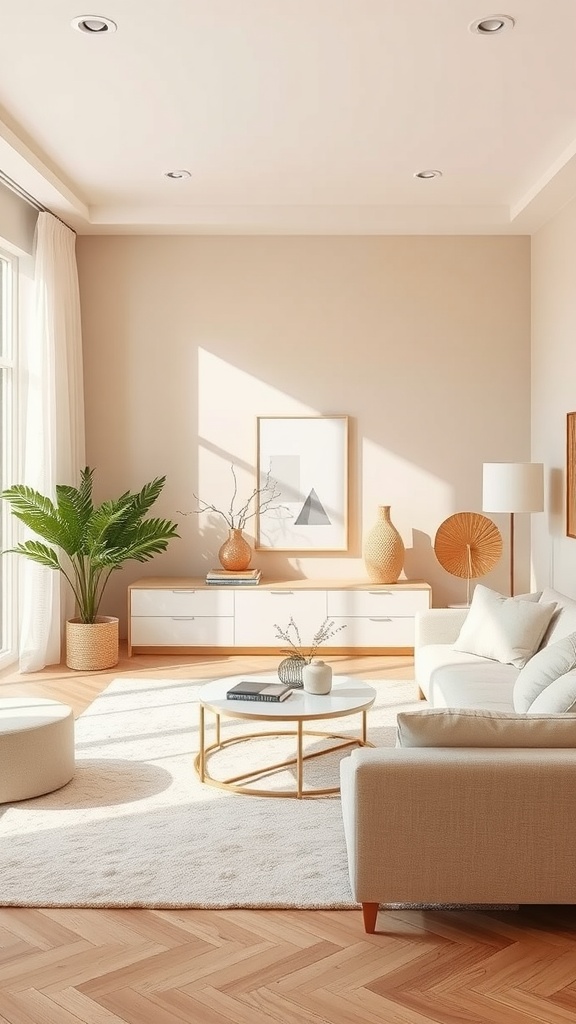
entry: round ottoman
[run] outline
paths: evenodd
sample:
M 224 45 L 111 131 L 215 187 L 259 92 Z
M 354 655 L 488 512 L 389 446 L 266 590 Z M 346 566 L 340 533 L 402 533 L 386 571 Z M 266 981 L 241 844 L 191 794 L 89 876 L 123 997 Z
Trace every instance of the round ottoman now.
M 70 781 L 74 773 L 74 718 L 72 708 L 58 701 L 40 698 L 0 698 L 0 803 L 19 801 L 47 793 L 63 786 Z

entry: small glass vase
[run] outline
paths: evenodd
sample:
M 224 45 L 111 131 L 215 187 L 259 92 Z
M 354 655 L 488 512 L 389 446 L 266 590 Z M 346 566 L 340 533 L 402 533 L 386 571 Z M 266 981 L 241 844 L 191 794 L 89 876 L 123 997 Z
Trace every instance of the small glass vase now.
M 297 655 L 290 655 L 283 660 L 279 665 L 277 671 L 280 681 L 290 686 L 295 689 L 299 689 L 303 688 L 303 668 L 308 663 L 306 659 Z
M 218 553 L 218 557 L 221 564 L 224 569 L 230 571 L 242 571 L 248 568 L 252 555 L 252 549 L 244 537 L 241 529 L 230 528 L 229 537 L 223 544 Z

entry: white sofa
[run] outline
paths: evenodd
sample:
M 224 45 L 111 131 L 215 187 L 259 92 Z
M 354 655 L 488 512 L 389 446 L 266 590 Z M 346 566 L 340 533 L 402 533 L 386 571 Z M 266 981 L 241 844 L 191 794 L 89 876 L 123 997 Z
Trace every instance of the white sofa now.
M 417 616 L 415 659 L 416 682 L 428 702 L 420 711 L 399 715 L 399 745 L 393 749 L 359 749 L 341 761 L 341 795 L 350 877 L 354 897 L 363 907 L 365 931 L 374 932 L 380 904 L 497 904 L 576 903 L 576 874 L 574 867 L 576 831 L 576 670 L 562 671 L 575 660 L 576 602 L 552 590 L 522 599 L 526 603 L 554 604 L 553 612 L 533 657 L 515 656 L 516 665 L 454 649 L 463 626 L 472 622 L 472 609 L 432 609 Z M 561 706 L 572 713 L 558 713 Z M 506 610 L 519 611 L 507 603 Z
M 469 613 L 468 609 L 438 608 L 419 613 L 416 618 L 414 659 L 415 677 L 420 695 L 436 707 L 491 709 L 497 711 L 514 711 L 513 691 L 521 666 L 532 657 L 517 657 L 516 664 L 484 657 L 455 648 L 456 642 Z M 522 595 L 514 600 L 554 608 L 552 617 L 534 653 L 552 645 L 576 632 L 576 601 L 550 587 L 534 594 Z M 477 595 L 487 590 L 481 587 L 476 589 L 472 603 L 473 607 Z

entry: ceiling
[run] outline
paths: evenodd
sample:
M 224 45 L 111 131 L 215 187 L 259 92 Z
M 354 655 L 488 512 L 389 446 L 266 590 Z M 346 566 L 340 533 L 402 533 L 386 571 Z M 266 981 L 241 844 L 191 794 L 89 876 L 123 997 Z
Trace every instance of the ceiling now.
M 99 0 L 94 9 L 90 0 L 0 0 L 0 170 L 81 233 L 298 234 L 531 234 L 576 194 L 576 2 L 567 0 L 473 0 Z M 473 21 L 496 14 L 493 7 L 516 20 L 513 30 L 481 36 L 468 28 Z M 74 17 L 96 13 L 117 22 L 117 32 L 85 34 L 70 27 Z M 414 173 L 429 168 L 442 170 L 442 177 L 421 181 Z M 190 178 L 171 181 L 165 171 L 189 169 Z

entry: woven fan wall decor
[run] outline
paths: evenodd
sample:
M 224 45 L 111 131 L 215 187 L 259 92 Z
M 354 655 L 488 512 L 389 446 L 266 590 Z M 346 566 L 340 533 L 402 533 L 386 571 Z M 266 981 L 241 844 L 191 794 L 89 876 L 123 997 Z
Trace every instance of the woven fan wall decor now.
M 438 528 L 434 543 L 434 550 L 436 557 L 443 568 L 452 575 L 467 580 L 467 603 L 469 604 L 469 588 L 471 579 L 481 577 L 493 569 L 501 557 L 503 547 L 501 534 L 495 524 L 485 516 L 474 512 L 460 512 L 449 517 Z

